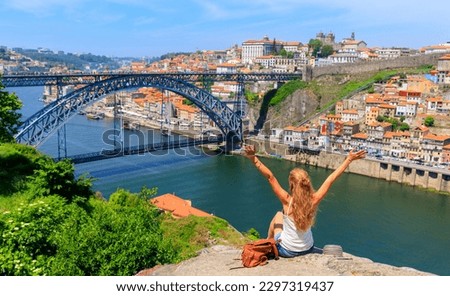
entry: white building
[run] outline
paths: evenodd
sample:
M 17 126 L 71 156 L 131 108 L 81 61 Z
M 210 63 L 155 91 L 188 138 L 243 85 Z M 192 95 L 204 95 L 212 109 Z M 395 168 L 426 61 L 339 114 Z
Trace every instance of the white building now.
M 236 64 L 228 63 L 223 63 L 218 65 L 217 66 L 216 73 L 221 74 L 232 74 L 237 72 L 237 68 Z
M 328 59 L 331 60 L 331 63 L 353 63 L 360 59 L 358 52 L 338 52 L 329 56 Z
M 447 54 L 440 58 L 439 57 L 437 68 L 438 73 L 437 76 L 437 83 L 440 84 L 450 84 L 450 54 Z
M 261 40 L 249 40 L 242 43 L 242 63 L 246 64 L 253 63 L 255 58 L 259 58 L 264 56 L 275 55 L 280 52 L 281 49 L 294 53 L 294 57 L 297 59 L 304 59 L 305 55 L 308 50 L 308 47 L 297 41 L 288 41 L 290 42 L 279 41 L 275 39 L 271 40 L 266 36 Z
M 283 44 L 281 42 L 274 40 L 270 40 L 267 35 L 261 40 L 249 40 L 242 43 L 242 62 L 245 64 L 249 63 L 253 63 L 253 60 L 258 57 L 266 56 L 270 55 L 275 52 L 277 52 L 282 49 Z
M 253 61 L 254 63 L 259 64 L 263 67 L 267 69 L 268 68 L 273 68 L 276 62 L 276 57 L 272 55 L 267 55 L 269 56 L 262 56 L 254 58 Z
M 380 59 L 394 59 L 400 57 L 402 54 L 402 50 L 398 48 L 377 48 L 379 49 L 375 49 L 375 53 L 377 54 Z
M 342 119 L 342 121 L 345 122 L 357 121 L 361 118 L 357 110 L 351 109 L 353 110 L 343 110 L 342 115 L 341 113 Z
M 294 41 L 292 42 L 286 42 L 283 44 L 283 48 L 288 52 L 297 52 L 301 51 L 302 44 L 300 42 Z

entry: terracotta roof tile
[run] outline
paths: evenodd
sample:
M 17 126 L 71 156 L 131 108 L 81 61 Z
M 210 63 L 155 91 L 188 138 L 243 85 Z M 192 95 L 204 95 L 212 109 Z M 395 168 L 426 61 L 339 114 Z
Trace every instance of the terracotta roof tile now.
M 174 217 L 186 217 L 192 215 L 202 217 L 208 217 L 212 216 L 212 215 L 191 206 L 191 202 L 189 200 L 185 200 L 173 194 L 168 193 L 151 199 L 150 202 L 162 210 L 166 211 L 171 212 Z
M 364 140 L 368 138 L 368 135 L 364 133 L 357 133 L 353 135 L 352 134 L 351 138 L 364 139 Z
M 430 134 L 426 135 L 422 138 L 426 139 L 438 141 L 444 141 L 450 139 L 450 136 L 448 135 L 441 135 Z

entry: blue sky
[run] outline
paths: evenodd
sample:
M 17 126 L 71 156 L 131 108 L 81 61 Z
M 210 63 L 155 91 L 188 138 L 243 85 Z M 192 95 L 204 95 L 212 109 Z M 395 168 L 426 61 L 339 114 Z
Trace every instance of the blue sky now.
M 41 47 L 75 53 L 88 52 L 99 55 L 145 57 L 159 56 L 167 52 L 192 51 L 210 49 L 225 49 L 251 39 L 261 39 L 264 35 L 284 41 L 298 41 L 306 43 L 319 32 L 327 33 L 333 32 L 338 42 L 355 32 L 356 39 L 365 41 L 369 47 L 381 46 L 388 47 L 397 46 L 415 48 L 442 43 L 450 41 L 450 27 L 448 23 L 450 7 L 449 0 L 411 0 L 407 1 L 383 0 L 372 1 L 316 0 L 157 0 L 2 0 L 0 4 L 0 45 L 11 47 L 36 48 Z

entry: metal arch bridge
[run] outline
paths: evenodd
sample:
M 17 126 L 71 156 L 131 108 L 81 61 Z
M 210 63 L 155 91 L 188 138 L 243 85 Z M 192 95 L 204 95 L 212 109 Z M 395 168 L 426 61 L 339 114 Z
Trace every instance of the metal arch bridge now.
M 247 82 L 270 81 L 282 82 L 297 79 L 302 79 L 302 72 L 290 73 L 277 73 L 269 72 L 247 73 L 223 73 L 201 72 L 195 72 L 187 73 L 183 72 L 165 73 L 145 73 L 123 72 L 103 72 L 92 74 L 81 73 L 75 74 L 61 74 L 39 73 L 34 74 L 26 73 L 18 73 L 3 75 L 2 82 L 5 87 L 20 87 L 33 86 L 56 85 L 60 86 L 73 85 L 91 84 L 108 79 L 129 76 L 165 76 L 177 80 L 194 83 L 199 82 L 205 83 L 215 81 L 228 81 Z
M 236 81 L 240 83 L 262 81 L 284 81 L 301 78 L 301 73 L 281 73 L 227 74 L 205 73 L 175 73 L 167 74 L 153 73 L 149 74 L 135 73 L 122 73 L 118 74 L 102 73 L 101 74 L 31 75 L 27 74 L 5 75 L 2 80 L 5 87 L 55 85 L 59 86 L 84 84 L 85 86 L 62 97 L 48 105 L 30 117 L 19 127 L 19 131 L 15 136 L 16 141 L 30 145 L 37 146 L 84 107 L 108 95 L 124 89 L 135 89 L 141 87 L 154 87 L 171 91 L 189 99 L 212 119 L 226 136 L 227 141 L 242 140 L 242 123 L 240 115 L 234 112 L 224 103 L 205 90 L 194 85 L 194 83 L 203 82 L 204 84 L 214 81 Z

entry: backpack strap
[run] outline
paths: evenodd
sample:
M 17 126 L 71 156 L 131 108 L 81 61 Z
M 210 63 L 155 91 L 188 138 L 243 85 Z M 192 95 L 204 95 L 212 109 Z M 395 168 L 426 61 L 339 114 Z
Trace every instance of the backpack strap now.
M 276 242 L 273 238 L 272 241 L 273 239 L 272 246 L 274 255 L 275 253 L 275 258 L 273 259 L 277 260 L 279 259 L 279 255 L 278 248 L 276 244 Z

